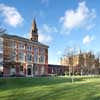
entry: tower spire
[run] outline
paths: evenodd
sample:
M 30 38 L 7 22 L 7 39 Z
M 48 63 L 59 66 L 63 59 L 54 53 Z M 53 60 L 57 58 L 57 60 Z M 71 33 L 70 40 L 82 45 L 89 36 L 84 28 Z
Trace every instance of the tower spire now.
M 35 33 L 37 33 L 38 29 L 37 28 L 35 17 L 32 22 L 32 31 Z
M 38 42 L 38 31 L 35 18 L 32 20 L 32 26 L 30 34 L 30 39 L 35 42 Z

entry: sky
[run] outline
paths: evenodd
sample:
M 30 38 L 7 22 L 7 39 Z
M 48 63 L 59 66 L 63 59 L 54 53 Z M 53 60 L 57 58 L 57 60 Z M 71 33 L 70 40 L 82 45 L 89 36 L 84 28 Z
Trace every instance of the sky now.
M 100 40 L 100 8 L 99 3 L 100 5 L 100 0 L 0 0 L 0 26 L 6 29 L 8 34 L 11 34 L 21 36 L 27 38 L 29 38 L 29 34 L 31 27 L 33 18 L 35 18 L 37 23 L 38 30 L 39 36 L 39 41 L 44 44 L 49 45 L 49 55 L 48 53 L 49 59 L 49 63 L 52 64 L 59 64 L 60 57 L 62 56 L 64 52 L 67 47 L 73 47 L 80 48 L 87 51 L 88 50 L 90 50 L 94 52 L 100 52 L 100 44 L 99 46 Z

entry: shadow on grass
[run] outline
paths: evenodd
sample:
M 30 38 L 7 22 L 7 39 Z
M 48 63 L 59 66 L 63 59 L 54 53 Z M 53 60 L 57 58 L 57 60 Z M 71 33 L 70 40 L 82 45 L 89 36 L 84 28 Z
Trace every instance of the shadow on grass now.
M 23 91 L 17 89 L 17 90 L 14 91 L 16 92 L 12 91 L 9 95 L 6 95 L 0 96 L 1 99 L 0 100 L 98 100 L 100 99 L 99 96 L 94 96 L 97 94 L 96 90 L 96 88 L 98 92 L 99 90 L 95 87 L 92 86 L 94 85 L 92 84 L 84 84 L 86 85 L 82 84 L 66 84 L 60 83 L 62 84 L 57 83 L 59 84 L 51 85 L 46 86 L 48 87 L 40 86 L 38 87 L 40 88 L 35 87 L 37 88 L 32 88 L 32 90 L 28 89 L 30 88 L 27 89 L 27 87 L 25 88 L 26 90 L 25 92 L 23 88 Z M 91 89 L 92 87 L 93 87 L 93 89 Z
M 5 92 L 6 90 L 8 94 L 0 94 L 0 100 L 77 100 L 98 100 L 100 99 L 99 96 L 94 96 L 96 95 L 99 90 L 100 92 L 99 86 L 97 87 L 95 86 L 94 88 L 94 83 L 88 84 L 69 84 L 72 82 L 71 78 L 65 77 L 44 77 L 40 78 L 12 78 L 4 79 L 0 79 L 0 92 Z M 84 81 L 84 78 L 74 78 L 74 82 L 79 82 Z M 85 99 L 81 99 L 82 95 Z M 64 83 L 70 83 L 68 84 L 62 84 Z M 96 84 L 99 85 L 99 84 L 100 83 Z M 8 93 L 9 92 L 11 93 Z
M 69 83 L 73 82 L 72 81 L 72 79 L 70 78 L 54 77 L 41 77 L 43 78 L 39 77 L 41 78 L 37 77 L 39 78 L 6 78 L 0 79 L 0 92 L 3 88 L 3 90 L 7 89 L 11 89 L 15 88 L 13 89 L 18 88 L 28 87 L 35 86 L 43 86 L 57 84 L 62 83 L 66 83 L 64 82 Z M 75 83 L 77 81 L 81 81 L 84 79 L 80 78 L 76 78 L 74 79 Z
M 100 100 L 100 96 L 94 96 L 90 99 L 93 100 Z
M 16 93 L 13 91 L 8 95 L 6 95 L 0 96 L 1 99 L 0 100 L 5 100 L 7 98 L 9 100 L 21 100 L 19 99 L 26 100 L 62 100 L 62 98 L 66 100 L 68 100 L 70 99 L 67 99 L 67 95 L 65 94 L 72 95 L 69 93 L 73 93 L 73 90 L 80 88 L 80 86 L 78 85 L 69 85 L 66 87 L 65 88 L 66 85 L 61 86 L 60 84 L 55 84 L 55 86 L 50 86 L 50 85 L 47 87 L 42 87 L 41 89 L 39 88 L 32 90 L 34 91 L 29 91 L 29 93 L 27 89 L 26 93 L 23 88 L 23 92 L 17 90 Z

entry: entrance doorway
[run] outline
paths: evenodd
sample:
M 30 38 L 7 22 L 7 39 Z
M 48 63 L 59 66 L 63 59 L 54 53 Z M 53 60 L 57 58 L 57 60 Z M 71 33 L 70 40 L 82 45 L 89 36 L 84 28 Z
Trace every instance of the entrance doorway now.
M 31 75 L 32 74 L 31 69 L 32 68 L 28 68 L 27 72 L 28 70 L 28 75 Z
M 33 77 L 33 66 L 32 65 L 28 65 L 27 68 L 27 76 L 29 77 Z

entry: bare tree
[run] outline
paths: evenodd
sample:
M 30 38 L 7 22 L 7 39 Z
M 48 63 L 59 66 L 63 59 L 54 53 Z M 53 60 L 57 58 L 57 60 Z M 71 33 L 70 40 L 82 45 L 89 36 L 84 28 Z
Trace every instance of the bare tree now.
M 80 53 L 77 52 L 77 48 L 73 47 L 74 48 L 68 47 L 67 47 L 64 52 L 64 55 L 63 55 L 61 60 L 65 62 L 63 63 L 67 66 L 69 66 L 69 77 L 72 73 L 73 76 L 76 72 L 80 73 L 81 77 L 83 75 L 90 75 L 99 74 L 100 73 L 99 69 L 100 71 L 100 53 L 96 56 L 93 52 L 89 51 L 90 52 L 84 52 L 86 51 L 82 52 L 80 50 Z
M 94 72 L 96 73 L 93 74 L 99 74 L 100 72 L 99 73 L 100 67 L 99 59 L 100 61 L 99 57 L 95 59 L 95 68 Z
M 94 63 L 94 54 L 91 53 L 93 52 L 88 52 L 88 53 L 87 57 L 88 55 L 87 61 L 88 73 L 88 75 L 91 75 L 92 74 L 92 70 Z
M 72 73 L 73 76 L 75 74 L 75 70 L 76 66 L 74 66 L 74 59 L 78 52 L 78 50 L 75 46 L 71 47 L 67 46 L 65 50 L 64 49 L 64 53 L 61 59 L 61 64 L 63 64 L 67 66 L 69 66 L 69 77 Z
M 80 71 L 81 77 L 83 75 L 84 69 L 84 56 L 82 52 L 81 51 L 80 49 L 79 58 L 79 63 Z

